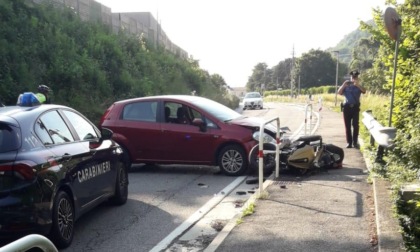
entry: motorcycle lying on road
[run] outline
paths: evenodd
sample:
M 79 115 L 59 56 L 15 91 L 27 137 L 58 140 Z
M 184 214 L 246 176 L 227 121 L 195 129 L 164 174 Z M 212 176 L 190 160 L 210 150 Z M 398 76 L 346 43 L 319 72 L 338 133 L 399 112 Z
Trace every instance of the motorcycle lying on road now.
M 332 144 L 324 144 L 320 135 L 311 135 L 301 136 L 293 141 L 283 135 L 287 132 L 283 128 L 280 132 L 279 151 L 279 171 L 290 171 L 296 174 L 302 175 L 311 172 L 337 168 L 341 168 L 344 157 L 344 153 L 343 149 Z M 263 169 L 264 175 L 269 175 L 275 170 L 276 164 L 275 153 L 277 140 L 264 132 L 263 155 Z M 249 164 L 251 169 L 258 172 L 259 166 L 259 144 L 258 144 L 251 149 L 249 156 Z M 259 132 L 255 132 L 253 137 L 259 142 Z

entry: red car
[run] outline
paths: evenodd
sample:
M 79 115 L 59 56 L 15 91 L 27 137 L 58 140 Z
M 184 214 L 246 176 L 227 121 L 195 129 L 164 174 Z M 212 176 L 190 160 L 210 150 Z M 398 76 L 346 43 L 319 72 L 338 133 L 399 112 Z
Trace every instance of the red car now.
M 100 127 L 111 129 L 113 133 L 113 139 L 121 145 L 124 150 L 126 164 L 130 167 L 132 163 L 218 165 L 223 173 L 230 176 L 236 176 L 244 174 L 248 168 L 248 155 L 252 147 L 258 143 L 254 138 L 253 133 L 258 132 L 263 119 L 246 117 L 231 109 L 221 104 L 209 99 L 197 96 L 179 95 L 165 95 L 158 96 L 129 99 L 116 102 L 109 107 L 101 118 Z M 272 125 L 268 124 L 266 128 L 267 137 L 275 137 L 276 128 Z

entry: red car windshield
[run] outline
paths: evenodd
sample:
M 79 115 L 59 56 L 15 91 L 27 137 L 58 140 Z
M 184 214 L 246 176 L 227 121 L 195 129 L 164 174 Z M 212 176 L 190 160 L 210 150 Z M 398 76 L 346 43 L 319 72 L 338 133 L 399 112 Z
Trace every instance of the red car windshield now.
M 213 101 L 208 99 L 197 99 L 191 102 L 195 103 L 194 104 L 215 117 L 221 121 L 228 121 L 236 119 L 243 116 L 241 114 L 237 112 L 222 104 Z

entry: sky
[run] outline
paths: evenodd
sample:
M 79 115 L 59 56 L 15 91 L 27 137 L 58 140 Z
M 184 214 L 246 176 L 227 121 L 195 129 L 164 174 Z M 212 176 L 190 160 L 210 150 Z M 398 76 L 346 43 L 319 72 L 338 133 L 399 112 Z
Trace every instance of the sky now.
M 260 63 L 266 63 L 270 69 L 287 58 L 297 57 L 313 49 L 325 50 L 338 44 L 345 36 L 358 28 L 360 21 L 367 21 L 373 18 L 372 9 L 377 7 L 384 12 L 387 7 L 384 0 L 235 0 L 95 0 L 111 8 L 111 12 L 150 12 L 160 23 L 163 30 L 172 42 L 187 52 L 193 59 L 198 60 L 201 68 L 212 74 L 220 74 L 229 87 L 244 87 L 252 73 L 255 66 Z

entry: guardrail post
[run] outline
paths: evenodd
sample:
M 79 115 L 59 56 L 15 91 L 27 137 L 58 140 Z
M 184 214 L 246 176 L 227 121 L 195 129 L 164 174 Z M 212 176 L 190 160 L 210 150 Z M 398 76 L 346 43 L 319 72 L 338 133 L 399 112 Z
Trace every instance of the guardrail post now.
M 263 171 L 264 163 L 263 165 L 264 159 L 264 151 L 263 147 L 264 145 L 263 141 L 264 131 L 265 125 L 272 122 L 272 121 L 276 121 L 277 123 L 276 138 L 276 147 L 275 154 L 276 166 L 276 170 L 275 174 L 277 179 L 279 176 L 279 162 L 280 155 L 279 155 L 280 133 L 280 121 L 279 117 L 277 117 L 270 120 L 263 122 L 260 124 L 259 145 L 259 151 L 258 155 L 259 161 L 259 182 L 258 195 L 261 195 L 263 188 Z
M 385 150 L 394 146 L 394 139 L 396 135 L 396 128 L 392 127 L 385 127 L 380 124 L 373 116 L 371 110 L 366 110 L 368 111 L 363 112 L 363 117 L 362 121 L 365 126 L 369 131 L 370 135 L 370 144 L 373 146 L 376 142 L 378 145 L 377 153 L 376 162 L 380 162 L 382 161 Z
M 375 160 L 376 162 L 380 162 L 383 161 L 383 157 L 384 153 L 385 150 L 383 146 L 378 146 L 376 159 Z

